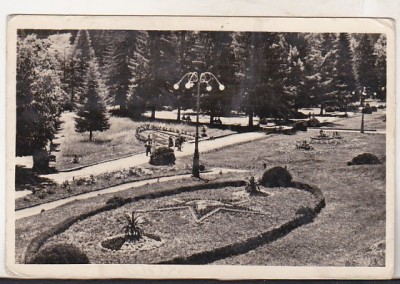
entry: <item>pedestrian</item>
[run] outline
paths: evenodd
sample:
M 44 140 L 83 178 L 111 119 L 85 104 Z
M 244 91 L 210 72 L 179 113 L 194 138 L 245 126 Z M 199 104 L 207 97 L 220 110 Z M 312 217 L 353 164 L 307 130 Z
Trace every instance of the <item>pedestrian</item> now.
M 172 136 L 169 136 L 169 138 L 168 147 L 171 148 L 175 145 L 174 144 Z
M 175 149 L 176 147 L 179 151 L 180 148 L 180 144 L 179 146 L 180 142 L 179 137 L 176 137 L 175 140 Z
M 145 145 L 146 151 L 146 156 L 148 156 L 148 154 L 151 154 L 151 145 L 150 141 L 147 141 Z
M 184 137 L 183 137 L 179 134 L 178 138 L 179 142 L 179 151 L 182 151 L 183 146 L 183 142 L 185 141 Z

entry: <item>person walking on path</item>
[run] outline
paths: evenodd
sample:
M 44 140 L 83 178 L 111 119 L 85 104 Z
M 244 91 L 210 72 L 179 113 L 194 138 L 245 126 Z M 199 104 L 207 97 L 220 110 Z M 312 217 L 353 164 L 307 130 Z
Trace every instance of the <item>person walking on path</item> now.
M 146 155 L 147 157 L 150 153 L 151 155 L 151 150 L 152 146 L 150 141 L 147 141 L 145 145 L 146 151 Z

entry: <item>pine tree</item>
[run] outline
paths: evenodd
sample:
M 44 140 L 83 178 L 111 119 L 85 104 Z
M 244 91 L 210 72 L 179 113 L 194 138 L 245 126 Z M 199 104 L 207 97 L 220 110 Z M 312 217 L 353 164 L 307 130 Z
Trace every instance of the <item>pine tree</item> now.
M 376 57 L 372 40 L 369 34 L 364 34 L 362 37 L 356 50 L 357 54 L 358 61 L 356 65 L 357 67 L 358 86 L 362 87 L 367 89 L 369 93 L 377 92 L 378 88 L 378 72 L 376 66 L 377 57 Z
M 115 105 L 119 105 L 121 113 L 126 113 L 127 109 L 128 99 L 129 81 L 131 77 L 131 72 L 129 68 L 129 63 L 130 57 L 133 52 L 134 46 L 135 31 L 114 31 L 113 34 L 107 37 L 109 41 L 103 57 L 104 66 L 102 68 L 106 84 L 111 98 Z
M 198 47 L 199 51 L 197 52 L 202 56 L 197 58 L 198 61 L 202 61 L 204 66 L 199 68 L 199 72 L 207 71 L 213 73 L 224 86 L 224 90 L 220 91 L 218 82 L 215 81 L 215 78 L 210 78 L 209 86 L 202 85 L 201 89 L 203 96 L 201 99 L 200 104 L 202 111 L 208 113 L 210 117 L 210 123 L 213 123 L 215 115 L 216 116 L 228 115 L 230 112 L 231 100 L 234 88 L 234 82 L 235 82 L 233 65 L 234 61 L 234 55 L 231 46 L 232 38 L 230 33 L 224 32 L 203 32 L 198 34 L 199 36 Z M 211 87 L 211 90 L 207 91 L 207 87 Z
M 338 101 L 341 102 L 346 111 L 347 104 L 352 98 L 352 92 L 356 89 L 356 84 L 355 77 L 353 69 L 353 55 L 350 46 L 350 41 L 349 34 L 344 33 L 340 33 L 339 37 L 336 67 L 336 71 L 335 86 L 338 93 Z
M 89 68 L 89 62 L 95 60 L 95 54 L 93 49 L 91 46 L 91 42 L 89 32 L 86 30 L 79 30 L 74 42 L 71 61 L 70 65 L 71 73 L 71 78 L 70 80 L 71 84 L 70 88 L 71 92 L 70 97 L 72 103 L 78 102 L 83 103 L 85 98 L 86 90 L 85 91 L 84 81 L 87 76 Z
M 374 47 L 376 58 L 377 75 L 378 79 L 378 86 L 379 86 L 377 94 L 378 94 L 378 99 L 383 100 L 381 101 L 386 101 L 386 89 L 387 81 L 386 83 L 387 69 L 387 59 L 386 55 L 387 43 L 386 35 L 382 34 L 381 34 Z
M 319 93 L 317 97 L 318 103 L 320 106 L 320 114 L 323 115 L 323 110 L 326 104 L 330 101 L 334 101 L 337 97 L 337 92 L 335 79 L 337 76 L 337 69 L 336 65 L 337 63 L 338 41 L 336 35 L 328 33 L 329 34 L 322 34 L 322 41 L 320 46 L 321 50 L 321 54 L 323 58 L 320 68 L 321 68 L 321 80 L 319 88 Z
M 235 57 L 235 66 L 238 90 L 234 100 L 237 104 L 233 107 L 245 111 L 249 118 L 248 126 L 253 126 L 253 119 L 257 104 L 257 86 L 259 85 L 260 71 L 263 67 L 264 60 L 262 60 L 263 43 L 260 39 L 261 33 L 240 32 L 234 34 L 232 43 Z
M 131 74 L 129 85 L 128 94 L 128 99 L 127 97 L 129 111 L 131 116 L 135 117 L 139 117 L 145 111 L 145 107 L 147 100 L 147 95 L 149 91 L 149 87 L 148 78 L 151 70 L 150 61 L 149 39 L 149 35 L 147 31 L 138 31 L 135 40 L 135 49 L 132 56 L 129 61 L 129 67 Z
M 103 100 L 104 96 L 104 87 L 99 78 L 98 68 L 97 64 L 93 62 L 89 62 L 88 72 L 87 73 L 84 81 L 86 93 L 84 102 L 77 112 L 77 116 L 75 120 L 75 129 L 78 133 L 89 132 L 89 141 L 92 141 L 93 135 L 93 131 L 98 131 L 102 132 L 110 127 L 109 121 L 105 104 Z

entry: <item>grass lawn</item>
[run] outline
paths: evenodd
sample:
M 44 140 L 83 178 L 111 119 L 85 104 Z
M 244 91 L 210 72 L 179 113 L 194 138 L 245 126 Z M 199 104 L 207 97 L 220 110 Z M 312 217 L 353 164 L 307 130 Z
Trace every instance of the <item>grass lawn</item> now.
M 364 126 L 366 130 L 386 130 L 386 110 L 384 110 L 378 109 L 378 111 L 371 114 L 365 114 L 364 117 Z M 351 129 L 359 130 L 361 126 L 361 114 L 357 114 L 356 116 L 349 118 L 339 120 L 335 122 L 334 123 L 333 127 Z
M 177 124 L 173 123 L 166 123 L 156 122 L 152 123 L 143 121 L 134 121 L 129 118 L 110 116 L 110 129 L 103 132 L 94 132 L 93 137 L 94 141 L 89 142 L 89 133 L 76 133 L 74 127 L 74 113 L 63 113 L 61 120 L 64 121 L 62 128 L 58 136 L 56 143 L 60 143 L 59 152 L 55 152 L 57 160 L 55 167 L 59 170 L 71 169 L 79 166 L 88 165 L 111 159 L 120 158 L 130 155 L 145 152 L 145 148 L 143 143 L 136 139 L 135 134 L 138 127 L 149 124 L 170 130 L 173 132 L 180 132 L 195 133 L 195 127 L 184 123 Z M 209 128 L 207 130 L 208 136 L 216 137 L 227 134 L 233 133 L 232 131 Z M 80 157 L 78 165 L 72 162 L 75 155 Z
M 260 175 L 262 171 L 262 164 L 266 163 L 268 168 L 274 166 L 287 166 L 295 179 L 319 187 L 325 196 L 327 205 L 312 223 L 297 229 L 281 239 L 242 255 L 218 261 L 216 264 L 239 264 L 254 265 L 258 264 L 279 265 L 353 266 L 365 266 L 384 265 L 384 253 L 379 254 L 369 249 L 372 245 L 385 239 L 385 223 L 386 217 L 385 198 L 385 164 L 379 165 L 346 166 L 347 162 L 357 155 L 366 152 L 372 153 L 383 159 L 385 153 L 385 135 L 374 134 L 342 133 L 344 142 L 335 146 L 330 144 L 312 144 L 315 150 L 307 151 L 294 149 L 297 140 L 305 140 L 318 134 L 310 131 L 290 136 L 279 135 L 272 135 L 266 139 L 227 148 L 222 151 L 214 151 L 200 156 L 201 162 L 209 166 L 216 166 L 251 169 L 256 174 Z

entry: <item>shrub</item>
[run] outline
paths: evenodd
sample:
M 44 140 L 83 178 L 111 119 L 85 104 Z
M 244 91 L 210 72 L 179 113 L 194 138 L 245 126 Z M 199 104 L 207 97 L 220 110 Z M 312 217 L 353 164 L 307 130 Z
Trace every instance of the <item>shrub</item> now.
M 320 125 L 320 121 L 316 118 L 315 117 L 310 119 L 307 122 L 307 126 L 310 127 L 319 127 Z
M 271 168 L 266 171 L 265 171 L 261 179 L 261 183 L 263 186 L 270 187 L 287 187 L 291 185 L 292 177 L 291 175 L 287 169 L 279 166 Z
M 325 112 L 332 112 L 336 111 L 336 108 L 331 106 L 327 106 L 325 109 Z
M 114 196 L 110 198 L 106 201 L 106 204 L 110 205 L 110 204 L 114 205 L 121 206 L 125 204 L 125 199 L 119 196 Z
M 88 258 L 80 249 L 75 246 L 71 244 L 63 243 L 59 243 L 51 245 L 44 248 L 37 253 L 33 258 L 30 263 L 33 264 L 88 264 L 90 263 Z
M 386 107 L 384 105 L 380 105 L 379 104 L 378 109 L 384 109 Z
M 174 153 L 174 150 L 167 147 L 158 147 L 153 154 L 151 154 L 150 160 L 150 164 L 155 165 L 168 165 L 175 164 L 175 160 L 176 160 Z
M 373 164 L 381 164 L 381 162 L 377 156 L 373 154 L 369 153 L 363 153 L 353 158 L 351 162 L 348 162 L 348 165 L 356 165 Z
M 200 171 L 204 171 L 205 170 L 205 166 L 204 165 L 200 165 L 199 168 Z
M 372 108 L 370 107 L 364 107 L 362 111 L 362 113 L 367 114 L 372 114 Z
M 293 126 L 293 130 L 298 131 L 307 131 L 307 122 L 301 121 L 296 122 Z
M 260 189 L 256 181 L 254 176 L 251 176 L 249 179 L 248 185 L 246 186 L 245 191 L 251 194 L 254 193 L 256 193 L 260 191 Z
M 377 107 L 375 106 L 371 106 L 373 107 L 370 107 L 372 112 L 377 112 Z

